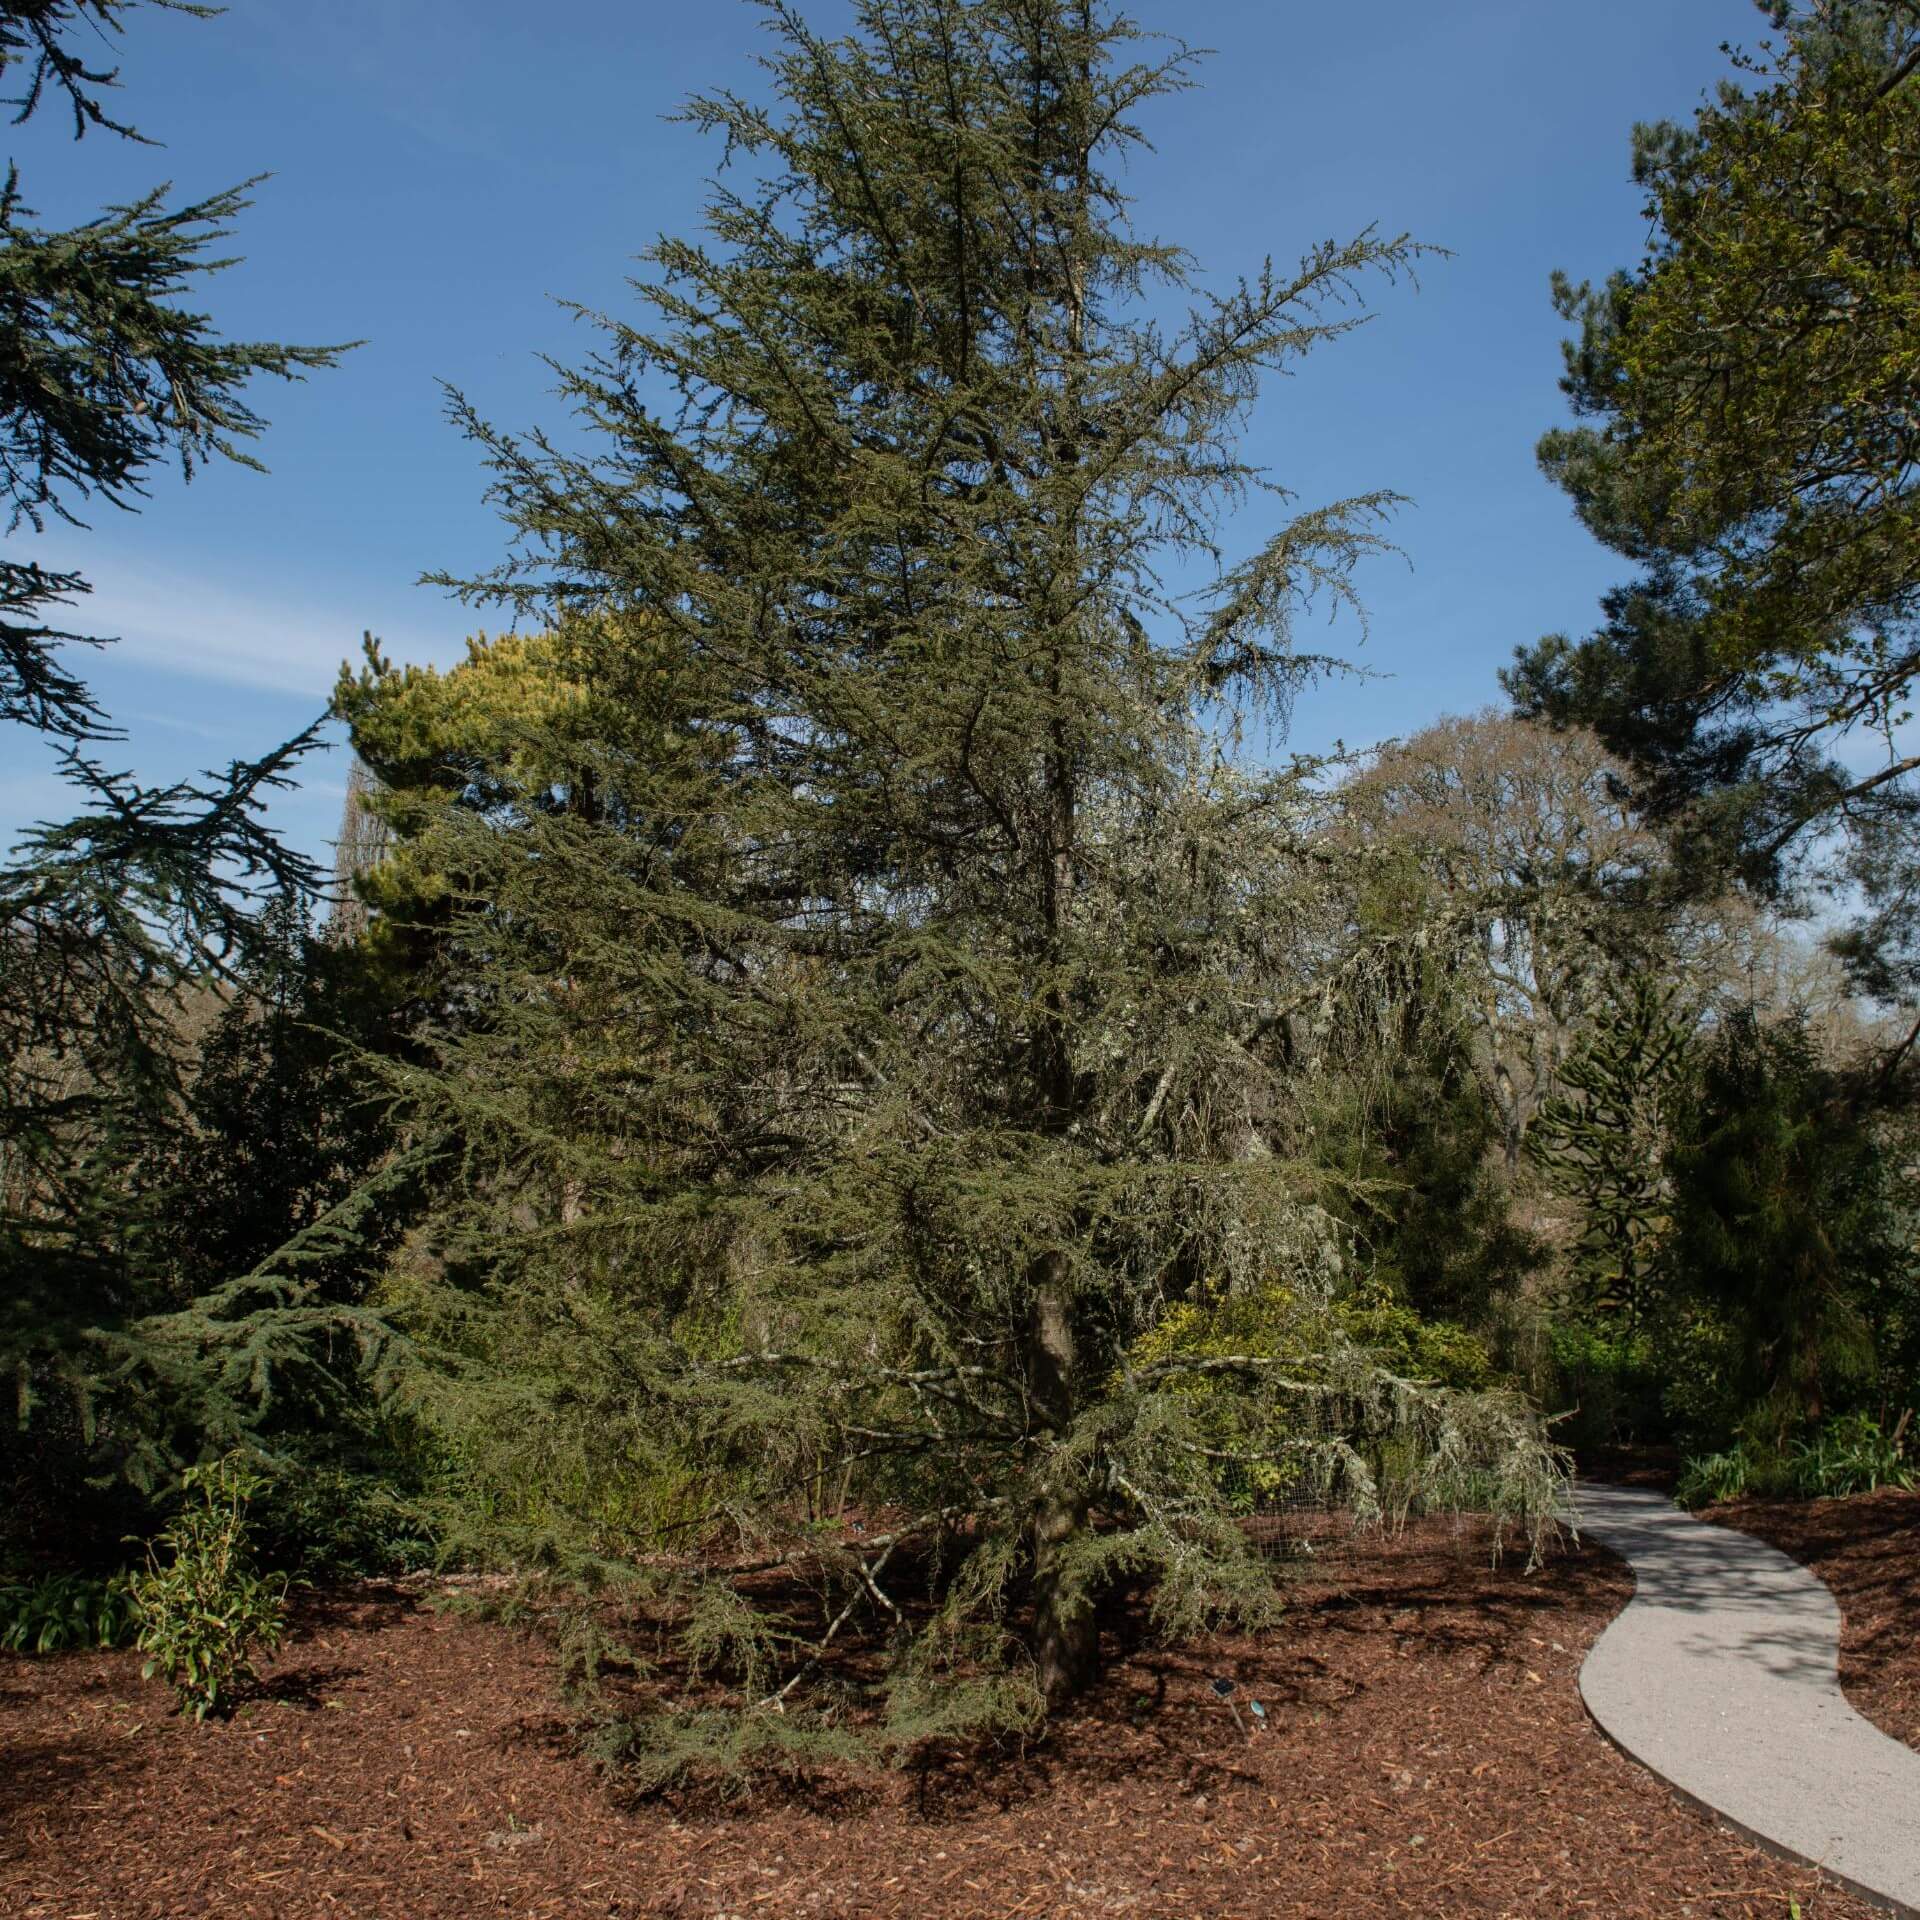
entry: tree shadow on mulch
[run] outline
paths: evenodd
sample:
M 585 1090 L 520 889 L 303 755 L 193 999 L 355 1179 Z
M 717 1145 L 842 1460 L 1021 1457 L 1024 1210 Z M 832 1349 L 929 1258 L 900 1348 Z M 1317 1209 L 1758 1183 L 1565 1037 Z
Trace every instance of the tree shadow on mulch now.
M 253 1704 L 283 1704 L 302 1711 L 320 1711 L 330 1696 L 336 1695 L 345 1682 L 362 1677 L 364 1669 L 341 1662 L 316 1662 L 299 1666 L 271 1669 L 246 1689 L 236 1706 L 236 1711 Z
M 291 1604 L 291 1625 L 301 1638 L 321 1638 L 331 1631 L 367 1631 L 395 1625 L 422 1609 L 422 1597 L 416 1592 L 387 1581 L 365 1581 L 321 1588 L 297 1588 Z
M 309 1655 L 316 1646 L 330 1652 L 330 1637 L 364 1634 L 398 1626 L 421 1609 L 420 1596 L 387 1582 L 358 1582 L 333 1588 L 296 1588 L 290 1609 L 289 1652 Z M 303 1711 L 319 1711 L 348 1682 L 364 1677 L 364 1668 L 335 1659 L 297 1658 L 270 1666 L 239 1696 L 236 1711 L 251 1705 L 282 1704 Z
M 1616 1557 L 1602 1549 L 1568 1546 L 1531 1575 L 1512 1559 L 1498 1569 L 1440 1549 L 1451 1564 L 1422 1580 L 1363 1573 L 1353 1583 L 1302 1592 L 1296 1607 L 1316 1646 L 1299 1644 L 1285 1622 L 1268 1637 L 1223 1635 L 1169 1649 L 1153 1640 L 1143 1597 L 1134 1595 L 1104 1621 L 1105 1672 L 1095 1690 L 1043 1740 L 1011 1754 L 960 1750 L 923 1756 L 916 1764 L 915 1807 L 932 1822 L 962 1821 L 993 1807 L 1005 1812 L 1066 1786 L 1081 1790 L 1122 1782 L 1194 1798 L 1235 1783 L 1262 1784 L 1256 1765 L 1266 1741 L 1293 1725 L 1333 1721 L 1397 1681 L 1394 1665 L 1408 1651 L 1455 1662 L 1474 1657 L 1478 1674 L 1525 1678 L 1529 1646 L 1552 1647 L 1551 1626 L 1570 1611 L 1613 1611 L 1624 1601 L 1629 1578 Z M 1231 1681 L 1234 1692 L 1222 1699 L 1214 1682 Z M 1251 1715 L 1255 1700 L 1265 1709 L 1264 1721 Z
M 891 1774 L 864 1775 L 827 1768 L 629 1794 L 607 1781 L 616 1802 L 631 1809 L 652 1804 L 687 1822 L 754 1824 L 773 1811 L 846 1818 L 901 1797 L 928 1825 L 945 1826 L 1018 1809 L 1064 1790 L 1084 1793 L 1117 1783 L 1189 1797 L 1262 1778 L 1246 1764 L 1256 1747 L 1290 1724 L 1332 1720 L 1398 1680 L 1397 1663 L 1408 1652 L 1470 1666 L 1477 1675 L 1521 1681 L 1555 1637 L 1567 1612 L 1616 1611 L 1631 1591 L 1631 1578 L 1614 1555 L 1593 1545 L 1562 1544 L 1531 1574 L 1518 1554 L 1493 1565 L 1485 1539 L 1418 1525 L 1389 1550 L 1276 1571 L 1298 1575 L 1292 1607 L 1306 1632 L 1294 1635 L 1286 1621 L 1265 1637 L 1223 1633 L 1169 1648 L 1154 1635 L 1147 1591 L 1125 1587 L 1109 1595 L 1101 1611 L 1102 1676 L 1091 1691 L 1037 1737 L 927 1743 Z M 1230 1680 L 1239 1718 L 1214 1688 Z M 1265 1709 L 1265 1721 L 1251 1717 L 1254 1700 Z
M 133 1762 L 94 1741 L 9 1743 L 0 1772 L 0 1858 L 12 1851 L 25 1851 L 31 1827 L 36 1838 L 84 1822 L 89 1816 L 83 1804 L 90 1794 L 127 1775 Z

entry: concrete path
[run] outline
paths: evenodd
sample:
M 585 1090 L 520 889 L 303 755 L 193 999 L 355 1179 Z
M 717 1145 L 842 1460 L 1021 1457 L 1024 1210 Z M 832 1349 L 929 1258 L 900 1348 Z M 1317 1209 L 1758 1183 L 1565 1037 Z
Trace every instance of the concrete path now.
M 1751 1837 L 1813 1864 L 1904 1914 L 1920 1916 L 1920 1754 L 1877 1730 L 1848 1706 L 1836 1680 L 1840 1614 L 1831 1592 L 1812 1573 L 1752 1536 L 1697 1520 L 1656 1493 L 1582 1483 L 1575 1500 L 1580 1531 L 1626 1558 L 1636 1575 L 1636 1597 L 1598 1639 L 1579 1676 L 1583 1700 L 1600 1727 L 1631 1756 Z

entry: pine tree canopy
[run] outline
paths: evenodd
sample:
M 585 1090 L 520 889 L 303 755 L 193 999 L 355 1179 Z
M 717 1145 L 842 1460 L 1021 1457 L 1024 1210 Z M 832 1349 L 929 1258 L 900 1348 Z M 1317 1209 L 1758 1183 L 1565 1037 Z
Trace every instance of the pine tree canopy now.
M 1288 1135 L 1290 1059 L 1317 1006 L 1334 1022 L 1346 919 L 1307 835 L 1313 768 L 1235 759 L 1236 724 L 1277 715 L 1328 662 L 1294 647 L 1293 621 L 1313 600 L 1352 601 L 1354 568 L 1383 546 L 1386 490 L 1295 511 L 1245 553 L 1226 549 L 1226 510 L 1285 496 L 1233 448 L 1259 382 L 1361 322 L 1361 284 L 1410 267 L 1414 243 L 1368 231 L 1214 289 L 1178 248 L 1134 233 L 1117 180 L 1153 98 L 1188 83 L 1192 60 L 1081 0 L 863 0 L 853 36 L 829 43 L 771 4 L 770 101 L 706 95 L 684 117 L 727 145 L 701 241 L 664 240 L 645 253 L 647 326 L 599 316 L 603 350 L 562 382 L 589 433 L 586 450 L 494 430 L 458 400 L 519 543 L 499 574 L 459 586 L 540 625 L 554 669 L 584 700 L 524 717 L 529 744 L 442 797 L 412 844 L 457 883 L 430 1066 L 401 1076 L 419 1126 L 463 1141 L 463 1179 L 414 1248 L 392 1303 L 439 1365 L 416 1382 L 423 1411 L 491 1489 L 495 1538 L 622 1565 L 659 1536 L 636 1516 L 636 1485 L 688 1487 L 689 1528 L 731 1528 L 746 1562 L 813 1566 L 846 1603 L 802 1639 L 711 1560 L 663 1574 L 700 1687 L 634 1736 L 660 1770 L 848 1736 L 825 1663 L 847 1622 L 879 1623 L 884 1744 L 1030 1718 L 1092 1673 L 1098 1597 L 1124 1576 L 1150 1577 L 1163 1623 L 1264 1615 L 1275 1598 L 1221 1491 L 1229 1453 L 1372 1486 L 1359 1438 L 1397 1433 L 1436 1476 L 1476 1460 L 1538 1524 L 1551 1501 L 1550 1455 L 1515 1401 L 1444 1392 L 1389 1374 L 1332 1324 L 1341 1239 Z M 1175 1304 L 1267 1300 L 1251 1348 L 1144 1347 Z M 846 1485 L 872 1520 L 864 1537 L 795 1518 L 802 1489 Z M 376 671 L 348 704 L 377 769 L 382 702 L 404 709 L 407 687 Z M 935 1615 L 912 1620 L 889 1583 L 930 1554 L 943 1570 Z M 1203 1411 L 1200 1382 L 1232 1385 L 1237 1449 Z
M 0 563 L 0 729 L 49 737 L 84 812 L 24 832 L 0 873 L 0 1364 L 12 1383 L 17 1416 L 0 1457 L 15 1511 L 59 1512 L 84 1481 L 154 1484 L 204 1445 L 225 1446 L 263 1417 L 288 1366 L 311 1362 L 310 1336 L 347 1323 L 312 1291 L 306 1268 L 340 1260 L 363 1222 L 364 1205 L 335 1215 L 337 1163 L 323 1165 L 280 1253 L 257 1244 L 233 1267 L 218 1246 L 183 1241 L 157 1171 L 175 1165 L 194 1135 L 187 1028 L 211 981 L 243 1000 L 275 944 L 261 915 L 315 888 L 319 871 L 264 828 L 261 807 L 318 739 L 316 731 L 197 779 L 146 789 L 95 757 L 110 722 L 66 660 L 50 611 L 88 590 L 80 574 L 46 568 L 22 550 L 52 517 L 72 522 L 89 502 L 132 507 L 155 463 L 174 458 L 187 478 L 214 457 L 257 465 L 247 447 L 265 425 L 245 396 L 255 375 L 295 378 L 334 363 L 342 349 L 226 341 L 190 302 L 247 202 L 245 185 L 176 208 L 164 187 L 65 232 L 36 226 L 14 166 L 0 190 L 0 488 L 10 545 Z M 139 0 L 0 0 L 0 70 L 18 83 L 16 123 L 59 96 L 73 109 L 75 138 L 95 129 L 141 139 L 102 104 L 117 75 L 89 63 Z M 197 17 L 214 10 L 169 0 L 143 2 Z
M 0 103 L 17 107 L 16 123 L 29 119 L 42 103 L 50 85 L 57 89 L 72 112 L 76 139 L 95 126 L 134 139 L 143 139 L 132 126 L 113 119 L 103 105 L 100 90 L 117 84 L 118 69 L 89 67 L 92 50 L 106 43 L 107 34 L 124 32 L 125 17 L 144 5 L 207 19 L 221 10 L 189 0 L 15 0 L 0 10 L 0 76 L 11 72 L 25 88 L 22 93 Z M 79 52 L 72 42 L 76 33 L 90 51 Z
M 11 536 L 52 516 L 68 520 L 91 498 L 124 508 L 143 491 L 141 477 L 158 459 L 177 458 L 184 476 L 215 455 L 257 466 L 243 446 L 265 425 L 243 396 L 258 373 L 292 379 L 334 363 L 345 348 L 225 342 L 206 316 L 181 303 L 202 279 L 234 263 L 218 253 L 254 181 L 169 209 L 165 186 L 76 228 L 54 232 L 34 225 L 16 166 L 10 165 L 0 196 L 0 493 Z M 59 646 L 77 638 L 45 623 L 44 612 L 88 591 L 84 578 L 11 556 L 0 561 L 0 718 L 68 736 L 98 735 L 106 722 L 81 681 L 58 657 Z M 73 109 L 76 139 L 93 127 L 141 139 L 102 106 L 102 90 L 117 84 L 115 71 L 90 69 L 72 41 L 124 30 L 122 16 L 141 3 L 201 17 L 216 10 L 163 0 L 9 0 L 0 6 L 0 76 L 19 76 L 16 122 L 30 117 L 54 87 Z
M 1817 1422 L 1835 1391 L 1871 1372 L 1873 1347 L 1865 1308 L 1880 1277 L 1898 1271 L 1902 1258 L 1891 1242 L 1884 1158 L 1845 1081 L 1820 1065 L 1801 1021 L 1765 1025 L 1749 1014 L 1735 1016 L 1710 1038 L 1688 1098 L 1677 1105 L 1668 1165 L 1675 1202 L 1678 1271 L 1686 1283 L 1728 1312 L 1743 1394 L 1779 1433 L 1803 1419 Z
M 1770 889 L 1837 867 L 1866 903 L 1843 945 L 1867 991 L 1906 999 L 1916 978 L 1911 869 L 1917 760 L 1899 740 L 1920 655 L 1920 506 L 1913 382 L 1920 309 L 1920 9 L 1910 0 L 1823 0 L 1766 7 L 1779 31 L 1684 125 L 1637 128 L 1634 177 L 1645 188 L 1650 240 L 1643 261 L 1597 288 L 1556 279 L 1555 303 L 1579 331 L 1567 344 L 1565 389 L 1583 423 L 1544 436 L 1539 458 L 1598 538 L 1646 568 L 1641 578 L 1607 595 L 1603 628 L 1578 645 L 1556 635 L 1527 650 L 1506 679 L 1524 711 L 1596 726 L 1610 747 L 1636 762 L 1646 802 L 1685 827 L 1689 856 L 1711 887 L 1727 871 Z

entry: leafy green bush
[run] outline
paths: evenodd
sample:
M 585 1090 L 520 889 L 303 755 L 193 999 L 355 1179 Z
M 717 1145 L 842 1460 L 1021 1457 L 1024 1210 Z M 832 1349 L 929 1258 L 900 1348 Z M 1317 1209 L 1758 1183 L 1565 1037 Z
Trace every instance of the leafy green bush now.
M 1549 1342 L 1555 1400 L 1565 1411 L 1564 1439 L 1576 1446 L 1604 1446 L 1662 1436 L 1665 1426 L 1662 1398 L 1662 1375 L 1653 1342 L 1643 1333 L 1601 1329 L 1579 1321 L 1553 1326 Z
M 1485 1340 L 1453 1321 L 1426 1318 L 1373 1280 L 1334 1302 L 1335 1320 L 1346 1336 L 1373 1353 L 1384 1366 L 1397 1373 L 1461 1392 L 1479 1391 L 1495 1383 L 1495 1370 Z
M 1874 1419 L 1856 1412 L 1833 1419 L 1812 1439 L 1796 1447 L 1793 1465 L 1797 1489 L 1809 1497 L 1825 1497 L 1875 1491 L 1884 1486 L 1912 1490 L 1920 1477 Z
M 1540 1428 L 1532 1405 L 1497 1378 L 1486 1343 L 1456 1323 L 1425 1319 L 1375 1274 L 1350 1279 L 1342 1270 L 1339 1222 L 1317 1210 L 1302 1220 L 1300 1244 L 1278 1255 L 1267 1284 L 1238 1291 L 1211 1283 L 1171 1310 L 1132 1348 L 1131 1365 L 1145 1371 L 1176 1356 L 1203 1363 L 1167 1398 L 1166 1443 L 1209 1456 L 1221 1496 L 1234 1513 L 1297 1503 L 1343 1505 L 1365 1518 L 1402 1521 L 1412 1512 L 1474 1510 L 1500 1518 L 1553 1512 L 1565 1459 Z M 1240 1355 L 1278 1365 L 1296 1382 L 1291 1398 L 1252 1407 L 1205 1363 L 1236 1364 Z
M 1428 1324 L 1377 1282 L 1321 1286 L 1295 1275 L 1237 1295 L 1212 1284 L 1169 1312 L 1134 1348 L 1134 1364 L 1149 1365 L 1176 1357 L 1210 1359 L 1246 1352 L 1312 1370 L 1331 1341 L 1349 1345 L 1395 1375 L 1468 1391 L 1485 1386 L 1491 1369 L 1484 1345 L 1449 1323 Z M 1179 1391 L 1196 1424 L 1197 1437 L 1217 1453 L 1216 1480 L 1236 1512 L 1303 1494 L 1314 1476 L 1314 1443 L 1323 1438 L 1312 1405 L 1285 1416 L 1266 1415 L 1249 1422 L 1241 1396 L 1223 1375 L 1198 1374 Z
M 1752 1460 L 1742 1443 L 1709 1455 L 1688 1457 L 1674 1495 L 1680 1505 L 1690 1508 L 1739 1500 L 1749 1492 L 1752 1476 Z
M 249 1513 L 249 1527 L 259 1559 L 310 1577 L 367 1578 L 393 1574 L 432 1564 L 436 1552 L 431 1530 L 421 1516 L 418 1502 L 377 1474 L 340 1466 L 303 1464 L 299 1470 L 280 1474 L 264 1490 Z
M 237 1452 L 188 1470 L 183 1479 L 184 1505 L 172 1525 L 158 1537 L 167 1554 L 164 1564 L 150 1546 L 148 1568 L 134 1576 L 130 1589 L 139 1627 L 137 1645 L 148 1655 L 142 1674 L 161 1677 L 178 1692 L 180 1708 L 202 1722 L 209 1714 L 230 1712 L 236 1688 L 256 1675 L 249 1655 L 256 1644 L 272 1652 L 285 1634 L 287 1583 L 284 1574 L 263 1575 L 253 1566 L 247 1508 L 264 1483 Z
M 1653 1332 L 1652 1357 L 1667 1434 L 1687 1452 L 1711 1453 L 1732 1445 L 1737 1438 L 1753 1435 L 1752 1404 L 1742 1372 L 1742 1336 L 1733 1317 L 1708 1303 L 1683 1296 L 1661 1315 Z M 1768 1450 L 1778 1450 L 1778 1422 L 1768 1422 Z
M 1757 1418 L 1733 1445 L 1721 1451 L 1687 1459 L 1675 1496 L 1683 1506 L 1694 1507 L 1755 1496 L 1833 1497 L 1874 1491 L 1886 1486 L 1911 1489 L 1920 1484 L 1920 1474 L 1874 1419 L 1859 1412 L 1829 1419 L 1813 1436 L 1788 1450 L 1769 1443 Z
M 132 1640 L 136 1624 L 128 1574 L 118 1572 L 102 1577 L 72 1572 L 0 1586 L 0 1648 L 8 1652 L 41 1654 L 83 1648 L 110 1648 Z

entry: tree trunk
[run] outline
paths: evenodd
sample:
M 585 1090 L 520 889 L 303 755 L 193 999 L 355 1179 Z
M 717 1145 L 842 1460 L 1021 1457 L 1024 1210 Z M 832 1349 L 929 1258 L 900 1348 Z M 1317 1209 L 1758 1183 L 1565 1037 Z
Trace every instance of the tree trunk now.
M 1075 1351 L 1065 1281 L 1066 1255 L 1056 1250 L 1039 1257 L 1029 1339 L 1029 1375 L 1034 1397 L 1057 1451 L 1032 1522 L 1034 1604 L 1033 1647 L 1039 1684 L 1050 1706 L 1084 1689 L 1097 1671 L 1098 1641 L 1093 1599 L 1083 1572 L 1073 1566 L 1074 1550 L 1088 1525 L 1090 1501 L 1084 1476 L 1059 1464 L 1058 1447 L 1070 1430 L 1073 1414 Z
M 1093 1599 L 1083 1577 L 1072 1571 L 1067 1558 L 1088 1522 L 1088 1503 L 1084 1494 L 1056 1486 L 1043 1500 L 1034 1519 L 1035 1594 L 1033 1648 L 1038 1682 L 1049 1706 L 1057 1705 L 1083 1690 L 1096 1676 L 1098 1665 L 1098 1634 Z
M 1087 1473 L 1063 1456 L 1074 1425 L 1077 1379 L 1067 1252 L 1056 1246 L 1035 1258 L 1028 1348 L 1028 1383 L 1049 1455 L 1032 1523 L 1035 1616 L 1032 1636 L 1038 1681 L 1049 1705 L 1058 1704 L 1090 1684 L 1098 1665 L 1098 1640 L 1091 1583 L 1075 1562 L 1089 1522 L 1091 1499 Z M 1047 585 L 1044 628 L 1055 636 L 1046 687 L 1053 710 L 1044 765 L 1048 857 L 1043 877 L 1047 975 L 1038 1039 L 1043 1130 L 1059 1140 L 1070 1133 L 1080 1098 L 1071 1041 L 1071 1014 L 1062 975 L 1076 883 L 1078 777 L 1072 730 L 1068 725 L 1062 635 L 1072 628 L 1087 569 L 1080 524 L 1081 498 L 1063 515 L 1058 571 Z M 1071 244 L 1066 261 L 1066 345 L 1062 429 L 1051 451 L 1058 471 L 1080 467 L 1086 316 L 1085 261 Z M 1078 149 L 1072 154 L 1079 214 L 1084 220 L 1091 198 L 1090 150 L 1082 128 L 1074 129 Z M 1083 102 L 1091 90 L 1091 54 L 1083 49 L 1078 74 Z M 1080 32 L 1092 36 L 1091 6 L 1081 0 Z

